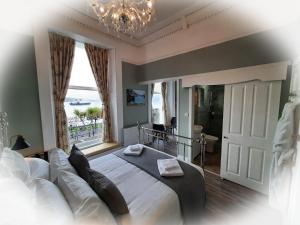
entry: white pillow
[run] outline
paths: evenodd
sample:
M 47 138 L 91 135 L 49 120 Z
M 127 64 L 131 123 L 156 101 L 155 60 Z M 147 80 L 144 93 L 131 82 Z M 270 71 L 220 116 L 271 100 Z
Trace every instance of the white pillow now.
M 56 182 L 57 176 L 58 178 L 59 171 L 64 170 L 62 171 L 67 171 L 73 173 L 77 175 L 77 173 L 76 171 L 70 163 L 68 159 L 69 155 L 66 153 L 61 149 L 55 148 L 57 149 L 53 149 L 48 152 L 50 167 L 50 181 L 55 182 Z
M 39 224 L 39 222 L 36 217 L 37 213 L 36 211 L 34 195 L 31 191 L 25 184 L 23 181 L 18 178 L 14 177 L 0 177 L 0 207 L 1 213 L 0 220 L 0 224 L 20 225 Z
M 60 190 L 54 184 L 47 180 L 38 178 L 33 180 L 29 188 L 34 192 L 36 201 L 36 205 L 38 210 L 38 218 L 42 221 L 46 221 L 42 223 L 60 225 L 72 224 L 74 223 L 74 219 L 72 211 L 66 200 Z
M 106 205 L 91 188 L 83 179 L 78 176 L 68 172 L 61 171 L 58 177 L 58 185 L 60 189 L 63 193 L 69 204 L 73 212 L 76 222 L 80 224 L 107 225 L 115 225 L 117 224 L 112 214 Z
M 30 169 L 30 177 L 33 179 L 38 178 L 42 178 L 48 180 L 50 179 L 50 175 L 49 164 L 48 162 L 39 158 L 25 158 L 25 160 L 27 163 Z
M 1 168 L 0 175 L 4 177 L 15 177 L 20 179 L 24 182 L 27 183 L 31 180 L 30 177 L 30 170 L 28 165 L 21 154 L 17 153 L 16 151 L 5 148 L 1 154 L 0 163 Z

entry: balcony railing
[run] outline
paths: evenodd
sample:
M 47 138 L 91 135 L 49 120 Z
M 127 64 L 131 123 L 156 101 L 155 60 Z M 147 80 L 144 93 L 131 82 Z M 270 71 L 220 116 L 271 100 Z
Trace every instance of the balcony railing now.
M 69 140 L 70 144 L 77 144 L 78 147 L 82 145 L 82 148 L 90 147 L 101 143 L 102 132 L 103 122 L 102 124 L 102 119 L 98 119 L 96 122 L 92 122 L 88 120 L 86 120 L 82 121 L 77 118 L 68 118 L 68 122 Z

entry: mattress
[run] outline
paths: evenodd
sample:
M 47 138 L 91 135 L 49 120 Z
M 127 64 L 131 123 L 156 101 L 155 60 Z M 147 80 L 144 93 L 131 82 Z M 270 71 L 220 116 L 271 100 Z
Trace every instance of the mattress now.
M 129 208 L 129 214 L 118 218 L 119 222 L 123 225 L 131 224 L 136 225 L 150 224 L 161 225 L 179 225 L 183 224 L 179 200 L 176 193 L 166 185 L 142 170 L 113 154 L 109 154 L 89 161 L 91 168 L 105 175 L 113 182 L 114 182 L 122 194 Z

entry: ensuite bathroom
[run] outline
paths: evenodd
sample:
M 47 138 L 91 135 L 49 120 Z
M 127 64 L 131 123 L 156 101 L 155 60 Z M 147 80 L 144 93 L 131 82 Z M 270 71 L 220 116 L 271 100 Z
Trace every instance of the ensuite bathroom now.
M 198 136 L 202 133 L 205 133 L 206 140 L 205 165 L 206 170 L 220 175 L 221 153 L 223 124 L 224 95 L 224 85 L 198 85 L 193 88 L 194 94 L 194 137 Z M 195 155 L 194 161 L 199 160 L 199 156 Z

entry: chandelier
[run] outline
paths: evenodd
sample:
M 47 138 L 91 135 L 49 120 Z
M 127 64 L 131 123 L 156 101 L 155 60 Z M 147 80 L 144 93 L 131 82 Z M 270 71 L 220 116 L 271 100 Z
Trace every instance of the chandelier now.
M 120 32 L 131 36 L 135 33 L 145 30 L 146 25 L 150 22 L 154 14 L 154 9 L 153 5 L 155 0 L 89 0 L 89 3 L 100 22 L 104 24 L 107 29 L 112 29 L 118 33 Z

